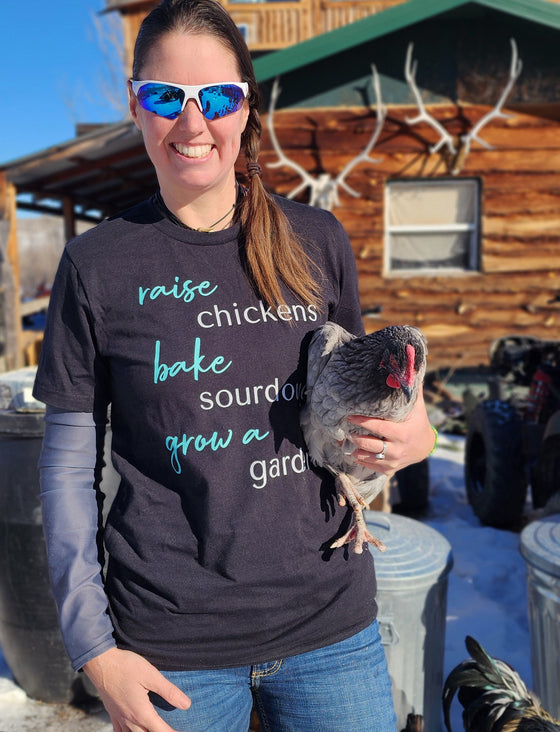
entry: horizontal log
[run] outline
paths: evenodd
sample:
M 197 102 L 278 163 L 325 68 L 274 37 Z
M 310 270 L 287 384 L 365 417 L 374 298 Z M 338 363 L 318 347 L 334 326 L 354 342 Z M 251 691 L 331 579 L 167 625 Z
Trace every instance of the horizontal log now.
M 541 256 L 537 255 L 520 258 L 508 258 L 504 256 L 494 256 L 485 254 L 482 259 L 482 268 L 484 272 L 491 273 L 505 273 L 525 271 L 532 273 L 539 270 L 544 272 L 548 271 L 553 264 L 549 256 Z
M 560 149 L 517 149 L 505 150 L 501 148 L 493 150 L 473 150 L 467 158 L 460 172 L 464 176 L 489 176 L 490 181 L 493 175 L 503 180 L 507 175 L 520 186 L 524 177 L 529 176 L 538 180 L 541 175 L 549 175 L 552 179 L 560 164 Z M 378 162 L 362 162 L 350 173 L 354 176 L 367 174 L 370 187 L 374 187 L 385 178 L 394 176 L 405 177 L 436 177 L 449 174 L 448 167 L 443 156 L 438 153 L 430 154 L 426 146 L 421 145 L 408 149 L 403 142 L 395 152 L 389 152 L 379 147 L 372 154 Z M 285 155 L 312 174 L 327 171 L 335 178 L 344 168 L 363 148 L 355 149 L 345 147 L 345 154 L 341 154 L 339 149 L 331 150 L 322 146 L 319 156 L 309 147 L 298 150 L 284 150 Z M 274 170 L 267 166 L 277 160 L 275 156 L 263 153 L 260 160 L 265 166 L 265 180 L 273 180 L 280 174 L 291 179 L 298 179 L 297 175 L 284 166 Z
M 508 314 L 513 320 L 516 312 L 530 313 L 536 322 L 543 321 L 551 315 L 560 315 L 560 303 L 549 304 L 552 299 L 549 295 L 542 298 L 533 298 L 523 294 L 519 296 L 516 302 L 508 302 L 506 296 L 486 298 L 472 296 L 467 298 L 444 302 L 442 296 L 435 292 L 424 294 L 417 293 L 417 298 L 399 301 L 395 298 L 384 298 L 382 293 L 378 290 L 365 290 L 361 285 L 360 290 L 361 301 L 364 309 L 379 308 L 384 312 L 405 312 L 415 317 L 420 313 L 423 317 L 440 319 L 445 318 L 447 322 L 476 323 L 478 318 L 477 313 L 481 310 L 490 310 Z
M 387 297 L 416 300 L 428 297 L 430 293 L 437 295 L 443 303 L 448 303 L 451 296 L 463 297 L 472 296 L 487 299 L 495 294 L 511 297 L 517 293 L 524 292 L 529 296 L 548 294 L 552 297 L 560 291 L 560 272 L 552 270 L 545 272 L 522 272 L 503 277 L 500 273 L 484 275 L 479 273 L 442 277 L 381 278 L 379 271 L 368 270 L 369 260 L 359 260 L 357 264 L 361 284 L 366 290 L 383 287 Z
M 487 213 L 483 218 L 483 229 L 485 237 L 510 237 L 521 238 L 530 237 L 532 238 L 537 237 L 542 240 L 553 235 L 557 242 L 560 235 L 558 214 L 554 217 L 548 217 L 543 215 L 537 216 L 516 213 L 508 216 L 494 216 Z
M 366 143 L 377 126 L 377 116 L 374 110 L 370 111 L 346 109 L 340 110 L 301 109 L 297 111 L 276 111 L 274 118 L 274 129 L 281 145 L 297 148 L 304 141 L 314 141 L 334 139 L 341 134 L 348 136 L 350 142 L 361 136 Z M 543 146 L 558 148 L 560 144 L 555 134 L 560 121 L 528 116 L 517 116 L 509 121 L 493 120 L 481 130 L 481 137 L 491 144 L 503 144 L 508 147 L 517 140 L 531 148 L 541 140 Z M 392 108 L 383 126 L 377 146 L 385 146 L 389 149 L 405 140 L 411 144 L 414 140 L 423 142 L 425 137 L 437 142 L 437 133 L 427 124 L 422 122 L 412 126 L 408 124 L 407 118 L 416 115 L 414 110 L 405 108 L 398 110 Z M 482 114 L 473 114 L 472 119 L 464 123 L 451 116 L 435 112 L 434 117 L 452 134 L 464 134 L 470 131 Z M 270 139 L 264 114 L 263 143 L 269 148 Z M 481 144 L 474 140 L 472 145 L 478 148 Z

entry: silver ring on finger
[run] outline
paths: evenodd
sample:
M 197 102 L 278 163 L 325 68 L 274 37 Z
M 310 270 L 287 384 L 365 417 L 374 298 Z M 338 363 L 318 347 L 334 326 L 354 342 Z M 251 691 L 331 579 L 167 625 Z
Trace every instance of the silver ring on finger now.
M 386 455 L 386 449 L 387 445 L 385 441 L 383 439 L 382 441 L 382 450 L 378 453 L 375 454 L 375 458 L 378 460 L 384 460 Z

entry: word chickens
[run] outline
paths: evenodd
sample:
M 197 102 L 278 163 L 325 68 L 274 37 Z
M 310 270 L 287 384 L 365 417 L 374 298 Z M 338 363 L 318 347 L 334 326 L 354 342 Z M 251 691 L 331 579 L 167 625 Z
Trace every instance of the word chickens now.
M 351 454 L 354 449 L 350 437 L 355 434 L 368 434 L 346 419 L 353 414 L 399 422 L 404 420 L 412 408 L 422 384 L 426 368 L 427 342 L 420 330 L 411 326 L 390 326 L 362 337 L 356 337 L 337 324 L 329 321 L 315 332 L 309 346 L 307 373 L 307 392 L 306 403 L 301 412 L 300 421 L 311 459 L 316 465 L 328 469 L 335 477 L 340 506 L 349 505 L 353 511 L 353 519 L 349 530 L 332 544 L 330 548 L 338 548 L 353 540 L 355 553 L 362 553 L 364 541 L 371 543 L 384 551 L 385 545 L 367 531 L 363 510 L 381 491 L 387 480 L 387 476 L 358 464 Z

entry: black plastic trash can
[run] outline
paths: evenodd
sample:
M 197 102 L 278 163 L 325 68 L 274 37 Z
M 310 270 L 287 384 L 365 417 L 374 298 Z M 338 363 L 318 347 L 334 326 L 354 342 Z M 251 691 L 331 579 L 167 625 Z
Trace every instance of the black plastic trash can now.
M 30 697 L 44 702 L 65 703 L 78 699 L 95 691 L 84 675 L 73 671 L 65 649 L 59 629 L 56 608 L 50 587 L 39 494 L 39 477 L 38 464 L 44 431 L 44 411 L 0 410 L 0 647 L 15 680 Z M 118 484 L 116 473 L 110 463 L 102 472 L 102 488 L 109 502 L 114 497 Z M 106 429 L 105 456 L 110 454 L 110 428 Z
M 66 702 L 71 700 L 78 675 L 71 668 L 59 631 L 55 604 L 50 590 L 41 516 L 37 467 L 44 430 L 44 413 L 21 413 L 14 411 L 0 412 L 0 643 L 4 657 L 16 681 L 30 697 L 49 702 Z

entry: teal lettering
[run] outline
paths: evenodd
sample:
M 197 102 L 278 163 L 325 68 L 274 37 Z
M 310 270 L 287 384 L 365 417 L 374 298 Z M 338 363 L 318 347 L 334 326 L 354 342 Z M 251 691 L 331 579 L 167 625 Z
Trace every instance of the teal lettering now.
M 234 432 L 230 428 L 225 437 L 220 437 L 215 430 L 209 438 L 202 435 L 189 436 L 185 434 L 178 436 L 168 436 L 165 441 L 166 447 L 170 454 L 170 459 L 172 468 L 177 474 L 181 474 L 182 470 L 179 458 L 179 455 L 186 456 L 190 446 L 199 453 L 208 448 L 215 452 L 228 447 L 231 441 Z
M 231 365 L 232 361 L 225 362 L 224 357 L 219 355 L 212 359 L 208 365 L 204 365 L 206 357 L 201 351 L 201 340 L 198 336 L 194 342 L 194 348 L 193 359 L 191 363 L 184 361 L 178 361 L 170 365 L 160 361 L 161 349 L 161 341 L 156 339 L 155 346 L 153 379 L 156 384 L 167 380 L 176 376 L 181 372 L 188 373 L 192 372 L 194 380 L 198 381 L 200 375 L 210 371 L 216 374 L 224 373 Z
M 268 431 L 261 435 L 259 429 L 249 429 L 244 435 L 242 439 L 242 444 L 246 445 L 255 440 L 261 441 L 265 439 L 271 433 Z
M 182 300 L 186 303 L 192 302 L 197 294 L 203 297 L 208 297 L 216 291 L 217 286 L 212 284 L 208 281 L 203 281 L 198 284 L 193 284 L 191 279 L 180 282 L 178 276 L 175 276 L 175 283 L 172 287 L 168 288 L 164 285 L 158 285 L 151 287 L 139 287 L 139 304 L 143 306 L 147 298 L 152 301 L 161 296 L 166 297 L 172 297 L 178 300 Z

